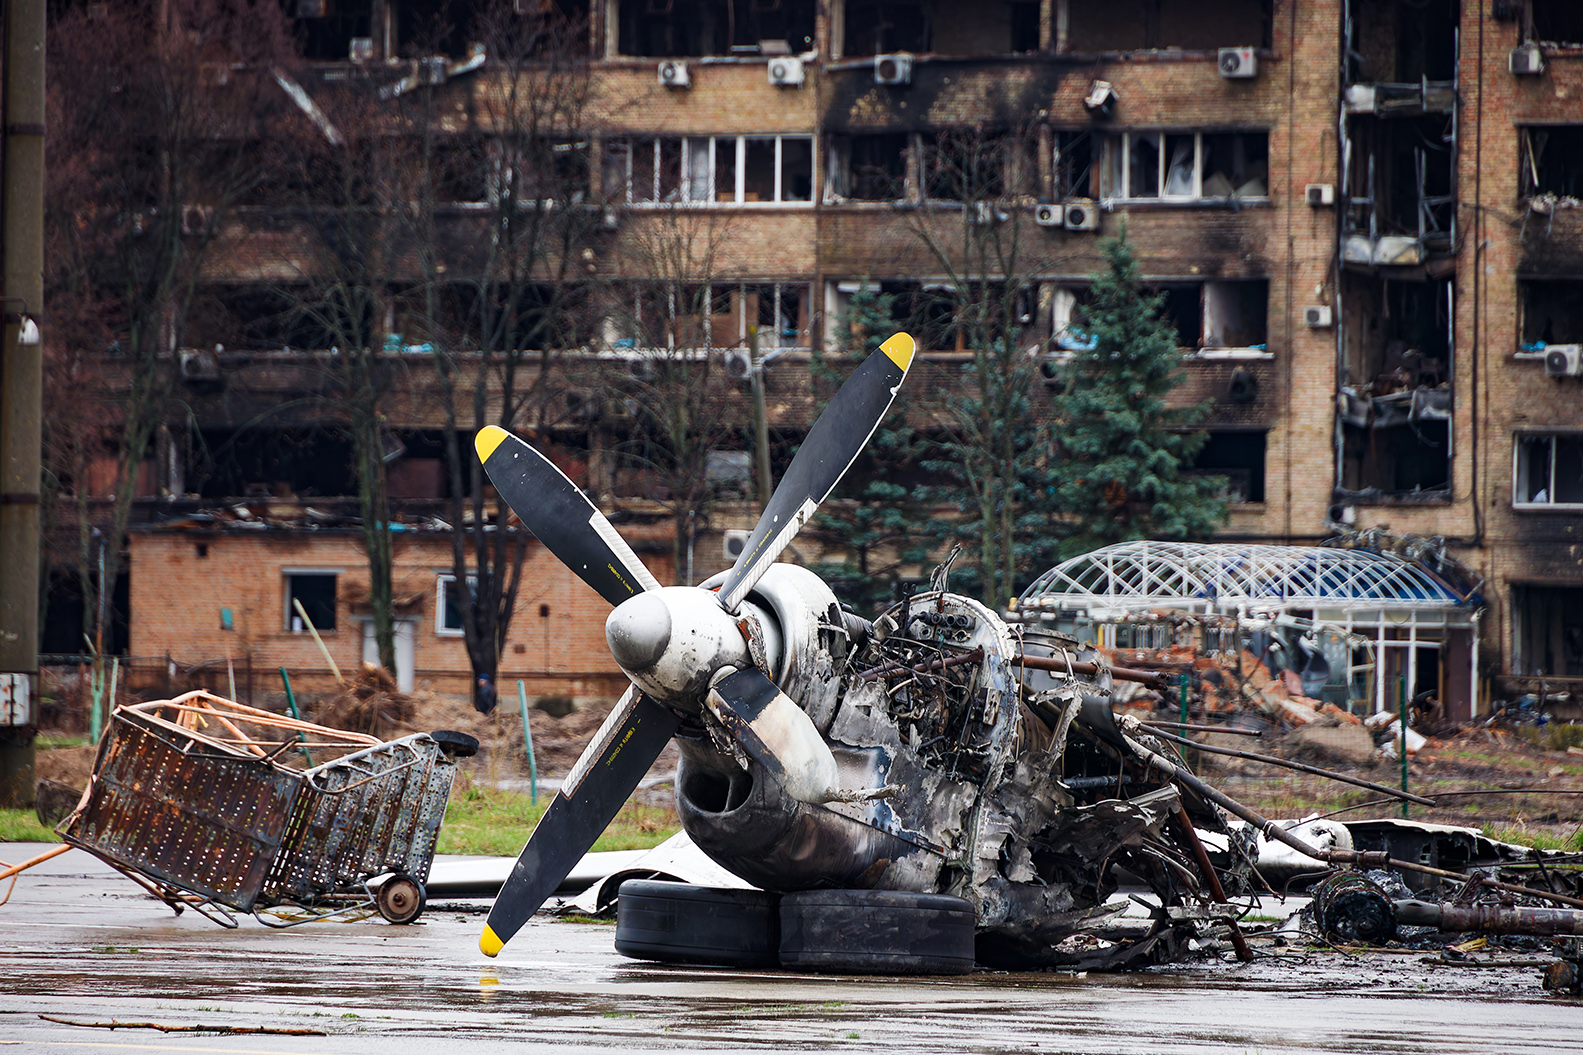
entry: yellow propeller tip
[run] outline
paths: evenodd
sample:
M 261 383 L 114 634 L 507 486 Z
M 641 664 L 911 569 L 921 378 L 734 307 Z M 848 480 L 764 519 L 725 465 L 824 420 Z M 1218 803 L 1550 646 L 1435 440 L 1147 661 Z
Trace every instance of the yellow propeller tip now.
M 916 346 L 913 338 L 905 332 L 898 332 L 885 341 L 880 347 L 880 351 L 884 352 L 901 370 L 906 371 L 914 354 Z
M 490 926 L 486 924 L 480 937 L 479 943 L 481 951 L 487 956 L 492 958 L 497 956 L 504 946 L 504 942 L 497 936 Z
M 497 426 L 489 425 L 480 430 L 475 438 L 475 447 L 481 462 L 487 461 L 490 456 L 509 435 L 507 431 Z

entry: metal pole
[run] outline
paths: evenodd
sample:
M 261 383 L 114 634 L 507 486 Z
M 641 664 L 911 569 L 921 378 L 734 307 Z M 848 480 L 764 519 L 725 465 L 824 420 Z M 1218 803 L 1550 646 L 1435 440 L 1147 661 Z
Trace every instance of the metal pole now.
M 282 678 L 289 711 L 294 719 L 301 720 L 301 716 L 296 702 L 286 667 L 282 666 L 279 671 Z M 310 751 L 306 746 L 299 746 L 310 768 L 315 764 Z M 301 730 L 297 731 L 298 740 L 301 745 L 305 739 Z
M 1405 795 L 1409 790 L 1409 777 L 1407 743 L 1408 718 L 1407 714 L 1406 677 L 1398 676 L 1398 687 L 1399 749 L 1401 773 L 1401 789 Z M 1409 802 L 1404 799 L 1401 805 L 1403 819 L 1409 817 Z
M 520 678 L 517 682 L 523 727 L 524 744 L 530 773 L 530 790 L 531 802 L 536 805 L 537 799 L 537 785 L 536 762 L 532 741 L 528 704 L 526 699 L 524 683 Z
M 1184 672 L 1180 678 L 1180 725 L 1183 736 L 1188 730 L 1189 704 L 1188 696 L 1189 688 L 1189 676 Z
M 758 327 L 755 322 L 747 327 L 749 347 L 750 373 L 755 435 L 755 455 L 758 496 L 761 510 L 768 507 L 772 491 L 768 445 L 766 400 L 763 374 L 758 345 Z
M 0 123 L 0 255 L 3 259 L 3 287 L 0 292 L 0 484 L 0 601 L 0 674 L 9 682 L 25 682 L 28 699 L 37 700 L 40 539 L 42 344 L 37 322 L 43 311 L 43 258 L 46 0 L 9 0 L 4 6 L 3 119 Z M 31 719 L 24 725 L 0 727 L 0 806 L 21 807 L 33 805 L 36 724 Z

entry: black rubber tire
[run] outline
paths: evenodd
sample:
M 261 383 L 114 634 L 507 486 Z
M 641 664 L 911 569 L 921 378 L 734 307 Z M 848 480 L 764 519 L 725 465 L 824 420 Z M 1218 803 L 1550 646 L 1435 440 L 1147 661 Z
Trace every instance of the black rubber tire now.
M 918 975 L 967 973 L 974 968 L 975 910 L 969 901 L 949 895 L 877 890 L 823 890 L 784 894 L 780 909 L 781 932 L 780 963 L 789 969 L 838 973 Z
M 382 917 L 392 924 L 409 924 L 417 920 L 426 906 L 426 892 L 423 884 L 414 877 L 404 873 L 395 873 L 380 885 L 375 893 L 375 906 Z
M 632 879 L 622 883 L 618 892 L 615 950 L 631 958 L 679 963 L 758 968 L 778 966 L 779 930 L 778 895 L 767 891 L 702 887 L 679 883 Z
M 479 741 L 471 735 L 453 730 L 436 730 L 429 733 L 430 737 L 439 743 L 443 752 L 451 757 L 460 758 L 472 757 L 478 753 Z

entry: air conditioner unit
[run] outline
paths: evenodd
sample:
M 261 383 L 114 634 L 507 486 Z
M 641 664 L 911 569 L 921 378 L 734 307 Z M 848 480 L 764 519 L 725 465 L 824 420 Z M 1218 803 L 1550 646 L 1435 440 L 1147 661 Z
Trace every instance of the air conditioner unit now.
M 183 206 L 182 215 L 182 234 L 187 235 L 198 235 L 206 232 L 212 219 L 213 211 L 210 207 L 198 205 Z
M 1326 183 L 1306 184 L 1305 192 L 1307 204 L 1314 207 L 1329 206 L 1334 205 L 1334 185 Z
M 369 37 L 351 37 L 349 43 L 349 61 L 356 63 L 365 63 L 373 60 L 373 39 Z
M 1332 308 L 1327 305 L 1309 305 L 1304 308 L 1304 322 L 1309 328 L 1318 329 L 1330 328 L 1333 324 L 1333 317 Z
M 607 230 L 614 230 L 619 227 L 620 219 L 620 213 L 614 208 L 606 208 L 602 210 L 601 219 L 601 226 Z
M 728 377 L 737 380 L 747 380 L 752 374 L 752 364 L 749 354 L 743 351 L 727 351 L 723 358 L 723 366 Z
M 688 63 L 681 61 L 671 60 L 660 63 L 658 67 L 658 82 L 661 86 L 676 88 L 689 88 L 691 83 Z
M 1064 210 L 1061 205 L 1053 204 L 1040 204 L 1035 206 L 1034 213 L 1035 222 L 1040 226 L 1049 227 L 1061 227 L 1065 226 Z
M 1545 349 L 1545 376 L 1558 378 L 1583 376 L 1583 346 L 1575 344 L 1567 345 L 1550 345 Z
M 908 85 L 911 81 L 914 57 L 907 53 L 876 55 L 874 61 L 874 80 L 877 85 Z
M 722 555 L 725 560 L 734 562 L 738 559 L 745 548 L 750 536 L 751 532 L 747 530 L 733 529 L 727 529 L 723 532 L 722 545 Z
M 804 84 L 805 76 L 804 64 L 800 58 L 787 56 L 770 59 L 767 67 L 769 85 L 785 87 L 800 87 Z
M 1525 42 L 1512 50 L 1509 54 L 1509 71 L 1514 75 L 1522 76 L 1542 74 L 1544 67 L 1542 55 L 1538 44 L 1531 42 Z
M 1083 231 L 1096 231 L 1099 226 L 1099 209 L 1097 203 L 1088 199 L 1073 199 L 1062 206 L 1064 225 L 1068 230 Z
M 1243 79 L 1257 77 L 1257 61 L 1254 47 L 1242 47 L 1240 48 L 1220 48 L 1218 54 L 1218 65 L 1220 74 L 1227 78 Z
M 200 350 L 185 350 L 180 353 L 180 374 L 183 381 L 218 381 L 221 375 L 217 352 L 202 349 Z

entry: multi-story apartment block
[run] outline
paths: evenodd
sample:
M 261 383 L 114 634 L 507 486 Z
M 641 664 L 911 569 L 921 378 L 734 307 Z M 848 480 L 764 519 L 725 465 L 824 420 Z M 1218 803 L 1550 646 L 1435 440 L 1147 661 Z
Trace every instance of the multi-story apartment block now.
M 1059 358 L 1100 257 L 1099 239 L 1124 230 L 1181 338 L 1188 399 L 1215 399 L 1199 469 L 1226 474 L 1234 501 L 1223 539 L 1312 545 L 1348 527 L 1445 538 L 1448 551 L 1484 577 L 1483 671 L 1509 693 L 1530 677 L 1583 679 L 1583 51 L 1583 6 L 1556 0 L 565 0 L 563 10 L 587 31 L 577 44 L 587 89 L 557 147 L 598 222 L 584 253 L 605 300 L 565 345 L 613 371 L 647 347 L 743 348 L 754 325 L 781 358 L 772 372 L 772 425 L 793 432 L 811 413 L 802 367 L 815 347 L 840 344 L 848 301 L 864 288 L 896 294 L 897 313 L 940 323 L 922 333 L 927 361 L 959 355 L 940 290 L 1025 276 L 1032 354 Z M 469 158 L 502 154 L 485 100 L 503 85 L 463 6 L 422 0 L 301 0 L 294 13 L 306 49 L 305 98 L 357 76 L 383 80 L 387 97 L 431 92 L 438 149 Z M 218 587 L 195 564 L 244 543 L 233 561 L 269 568 L 250 588 L 261 656 L 290 634 L 294 591 L 346 625 L 354 546 L 327 544 L 297 512 L 291 529 L 218 535 L 206 554 L 195 523 L 148 526 L 132 542 L 131 651 L 220 654 L 219 634 L 152 617 L 160 568 L 194 567 L 188 598 Z M 281 455 L 275 441 L 300 424 L 279 416 L 268 434 L 249 424 L 259 407 L 211 395 L 199 400 L 198 434 L 247 452 L 199 489 L 180 479 L 180 450 L 147 483 L 150 493 L 203 490 L 203 503 L 250 494 L 349 493 L 321 450 Z M 518 626 L 546 632 L 542 652 L 519 662 L 549 693 L 557 679 L 613 672 L 594 629 L 550 624 L 577 611 L 574 583 L 533 561 Z M 410 544 L 416 670 L 440 679 L 466 672 L 445 614 L 446 549 Z M 636 248 L 680 214 L 710 241 L 701 308 L 655 296 Z M 262 206 L 241 210 L 213 282 L 237 322 L 261 286 L 282 281 L 248 242 L 280 237 Z M 621 407 L 598 407 L 571 388 L 555 428 L 576 437 L 576 473 L 606 497 L 622 491 L 599 457 L 622 432 Z M 220 330 L 189 343 L 226 349 L 194 366 L 197 387 L 244 368 L 300 389 L 306 364 L 242 350 L 314 342 Z M 392 495 L 437 496 L 443 473 L 422 381 L 392 421 L 407 445 Z M 443 187 L 454 252 L 464 251 L 468 217 L 528 182 L 494 176 Z M 989 263 L 971 247 L 990 235 L 1017 248 Z M 650 528 L 662 579 L 668 527 Z

